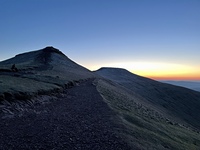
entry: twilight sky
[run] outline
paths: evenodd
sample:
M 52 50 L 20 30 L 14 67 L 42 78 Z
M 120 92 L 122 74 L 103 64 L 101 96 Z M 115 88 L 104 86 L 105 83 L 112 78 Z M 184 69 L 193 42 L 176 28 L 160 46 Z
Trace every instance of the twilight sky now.
M 97 69 L 103 66 L 112 67 L 120 67 L 125 68 L 134 73 L 156 79 L 196 80 L 200 80 L 200 0 L 0 0 L 0 61 L 10 58 L 17 54 L 33 50 L 37 50 L 49 46 L 53 46 L 59 49 L 71 59 L 91 70 Z

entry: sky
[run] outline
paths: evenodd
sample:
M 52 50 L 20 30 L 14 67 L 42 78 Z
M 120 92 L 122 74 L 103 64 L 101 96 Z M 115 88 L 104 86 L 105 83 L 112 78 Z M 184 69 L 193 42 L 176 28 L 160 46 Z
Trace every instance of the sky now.
M 60 50 L 71 59 L 81 65 L 91 70 L 95 70 L 101 67 L 117 67 L 124 68 L 136 74 L 158 80 L 200 80 L 200 0 L 16 0 L 0 0 L 0 61 L 10 58 L 20 53 L 41 49 L 47 46 L 52 46 Z

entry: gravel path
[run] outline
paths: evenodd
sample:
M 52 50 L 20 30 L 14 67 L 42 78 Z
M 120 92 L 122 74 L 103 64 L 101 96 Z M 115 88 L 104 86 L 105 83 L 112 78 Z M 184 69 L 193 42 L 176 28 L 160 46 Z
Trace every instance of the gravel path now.
M 20 117 L 6 118 L 0 120 L 0 150 L 32 149 L 48 149 L 61 150 L 65 149 L 70 150 L 76 149 L 85 150 L 96 150 L 100 149 L 117 150 L 123 149 L 124 150 L 129 149 L 126 143 L 124 143 L 122 139 L 115 134 L 113 130 L 117 129 L 117 125 L 112 122 L 111 117 L 115 115 L 113 111 L 109 108 L 97 91 L 95 86 L 92 84 L 92 80 L 87 80 L 89 81 L 84 82 L 79 85 L 65 91 L 68 94 L 64 94 L 57 99 L 47 104 L 42 104 L 38 106 L 36 111 L 41 113 L 28 113 Z

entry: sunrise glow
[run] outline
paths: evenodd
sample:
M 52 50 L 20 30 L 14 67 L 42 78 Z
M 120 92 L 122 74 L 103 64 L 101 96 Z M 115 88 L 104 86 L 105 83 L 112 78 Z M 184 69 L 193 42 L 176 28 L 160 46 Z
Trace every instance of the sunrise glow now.
M 92 71 L 97 70 L 102 67 L 113 67 L 126 69 L 135 74 L 150 78 L 157 80 L 200 80 L 200 11 L 200 0 L 173 1 L 160 1 L 156 0 L 154 1 L 146 0 L 142 1 L 138 0 L 121 1 L 111 0 L 108 1 L 80 0 L 78 2 L 70 0 L 62 1 L 50 1 L 44 0 L 36 1 L 18 1 L 0 0 L 0 16 L 2 20 L 0 31 L 1 35 L 0 40 L 1 41 L 0 48 L 1 52 L 0 61 L 6 60 L 18 54 L 33 50 L 37 50 L 47 46 L 52 46 L 57 48 L 63 52 L 67 57 L 84 67 Z
M 169 63 L 155 62 L 125 62 L 121 63 L 118 63 L 106 64 L 103 66 L 109 67 L 124 68 L 135 74 L 150 78 L 157 80 L 200 80 L 200 72 L 197 66 L 193 66 L 178 64 Z

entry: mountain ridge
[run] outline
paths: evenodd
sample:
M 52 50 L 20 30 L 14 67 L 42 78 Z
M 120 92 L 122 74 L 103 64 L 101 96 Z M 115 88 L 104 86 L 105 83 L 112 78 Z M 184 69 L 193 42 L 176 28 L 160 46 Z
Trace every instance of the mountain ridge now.
M 109 68 L 100 69 L 96 71 L 95 72 L 103 77 L 115 82 L 136 93 L 143 97 L 143 99 L 146 103 L 157 107 L 160 112 L 165 114 L 166 116 L 170 118 L 174 118 L 178 116 L 178 118 L 174 120 L 179 122 L 180 117 L 181 119 L 183 124 L 187 123 L 200 130 L 200 120 L 198 117 L 200 114 L 199 107 L 200 109 L 200 93 L 183 87 L 174 86 L 172 85 L 166 84 L 156 81 L 143 77 L 133 74 L 125 69 Z
M 51 47 L 47 47 L 40 50 L 20 54 L 10 59 L 0 62 L 0 119 L 2 125 L 0 129 L 4 131 L 1 135 L 0 149 L 11 149 L 14 147 L 21 149 L 25 148 L 32 149 L 44 148 L 53 149 L 57 148 L 76 149 L 83 149 L 90 148 L 94 146 L 100 150 L 102 145 L 106 149 L 117 149 L 117 144 L 123 149 L 138 149 L 142 150 L 149 149 L 154 149 L 163 150 L 170 149 L 179 150 L 192 149 L 197 150 L 200 146 L 199 121 L 199 92 L 163 83 L 131 73 L 125 69 L 104 67 L 94 72 L 93 72 L 71 60 L 58 49 Z M 12 69 L 14 64 L 17 69 Z

